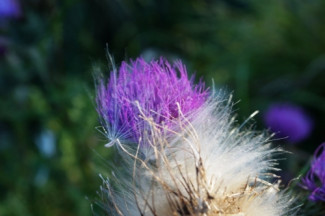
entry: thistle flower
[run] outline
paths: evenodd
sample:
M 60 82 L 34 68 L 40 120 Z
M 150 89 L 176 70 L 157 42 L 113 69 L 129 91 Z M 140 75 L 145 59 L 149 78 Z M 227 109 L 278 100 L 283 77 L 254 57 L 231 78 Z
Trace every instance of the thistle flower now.
M 102 79 L 98 80 L 97 93 L 97 110 L 102 119 L 102 124 L 105 129 L 106 134 L 111 141 L 107 146 L 113 145 L 117 138 L 137 143 L 145 131 L 149 131 L 147 122 L 140 118 L 140 107 L 142 112 L 153 119 L 155 123 L 162 124 L 172 128 L 174 119 L 178 118 L 177 104 L 180 104 L 182 113 L 187 116 L 200 107 L 205 101 L 207 97 L 207 91 L 204 87 L 204 83 L 200 82 L 197 86 L 193 84 L 194 77 L 192 76 L 189 80 L 186 68 L 181 61 L 176 61 L 172 66 L 168 61 L 163 58 L 157 61 L 146 62 L 141 57 L 130 63 L 122 62 L 121 66 L 118 71 L 115 68 L 111 73 L 110 78 L 107 83 Z
M 305 178 L 302 179 L 303 187 L 304 188 L 312 192 L 309 196 L 309 199 L 314 202 L 319 201 L 325 202 L 325 143 L 322 143 L 316 150 L 314 154 L 314 157 L 311 164 L 311 168 L 307 174 Z
M 286 104 L 275 104 L 270 107 L 265 114 L 264 119 L 266 125 L 275 133 L 276 133 L 277 137 L 282 138 L 287 137 L 289 142 L 294 143 L 300 142 L 309 136 L 311 132 L 312 128 L 312 122 L 309 116 L 299 107 L 294 105 Z
M 118 72 L 114 67 L 107 85 L 101 78 L 98 82 L 97 91 L 97 110 L 102 119 L 102 123 L 109 138 L 113 138 L 119 149 L 120 163 L 124 163 L 122 170 L 114 170 L 110 179 L 102 178 L 104 183 L 100 191 L 103 202 L 99 203 L 108 215 L 128 216 L 147 215 L 163 216 L 168 215 L 196 215 L 200 216 L 211 215 L 249 215 L 278 216 L 290 214 L 290 206 L 293 200 L 279 188 L 280 181 L 273 182 L 279 177 L 273 174 L 276 169 L 277 162 L 272 156 L 281 153 L 281 149 L 271 148 L 269 139 L 263 134 L 248 130 L 243 130 L 243 125 L 239 127 L 235 125 L 235 120 L 231 116 L 231 99 L 227 100 L 222 95 L 218 95 L 213 92 L 209 95 L 203 84 L 193 85 L 193 78 L 189 79 L 184 65 L 179 61 L 171 65 L 162 58 L 158 61 L 152 61 L 148 63 L 140 58 L 128 64 L 123 62 Z M 129 140 L 138 145 L 130 145 L 124 140 Z M 147 152 L 143 145 L 148 146 L 151 151 Z

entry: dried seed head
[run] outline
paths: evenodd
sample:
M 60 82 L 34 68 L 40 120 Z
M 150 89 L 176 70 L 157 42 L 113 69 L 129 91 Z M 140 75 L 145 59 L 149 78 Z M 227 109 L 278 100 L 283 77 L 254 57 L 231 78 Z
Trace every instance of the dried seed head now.
M 110 185 L 105 189 L 111 192 L 107 196 L 111 202 L 115 200 L 115 208 L 111 210 L 110 214 L 123 215 L 206 215 L 211 216 L 218 215 L 264 215 L 269 216 L 288 215 L 292 199 L 279 190 L 279 182 L 271 182 L 270 176 L 275 177 L 271 173 L 276 163 L 270 156 L 281 151 L 280 149 L 272 149 L 269 144 L 269 140 L 262 134 L 250 131 L 240 130 L 236 127 L 230 117 L 230 107 L 224 106 L 222 98 L 218 98 L 205 104 L 195 118 L 188 121 L 179 108 L 179 114 L 183 119 L 174 122 L 178 125 L 178 130 L 174 131 L 164 125 L 159 124 L 144 115 L 140 116 L 150 127 L 152 153 L 150 161 L 140 157 L 141 148 L 131 151 L 120 143 L 122 157 L 128 157 L 129 159 L 127 167 L 133 175 L 127 178 L 120 177 L 119 182 L 130 182 L 131 178 L 132 184 L 126 183 L 123 188 L 127 192 L 126 199 L 112 192 Z M 173 134 L 173 139 L 164 135 L 165 129 Z

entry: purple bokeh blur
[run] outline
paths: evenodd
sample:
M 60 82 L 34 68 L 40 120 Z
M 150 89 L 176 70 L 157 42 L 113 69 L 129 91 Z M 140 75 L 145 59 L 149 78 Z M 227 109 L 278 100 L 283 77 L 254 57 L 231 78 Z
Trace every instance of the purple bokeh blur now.
M 8 40 L 2 37 L 0 37 L 0 57 L 2 57 L 7 53 L 8 47 Z
M 309 136 L 311 132 L 313 127 L 313 123 L 311 119 L 307 114 L 302 108 L 295 105 L 289 104 L 274 104 L 269 107 L 264 116 L 264 120 L 265 124 L 269 127 L 271 131 L 275 133 L 278 138 L 286 138 L 291 143 L 297 143 L 305 139 Z
M 18 1 L 19 0 L 0 0 L 0 19 L 7 18 L 17 18 L 21 16 L 21 10 L 20 5 Z

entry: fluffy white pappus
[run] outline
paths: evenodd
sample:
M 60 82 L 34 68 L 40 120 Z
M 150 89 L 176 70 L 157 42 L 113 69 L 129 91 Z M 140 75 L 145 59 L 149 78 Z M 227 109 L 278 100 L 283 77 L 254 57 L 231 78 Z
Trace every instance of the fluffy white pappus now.
M 108 215 L 153 215 L 157 216 L 174 215 L 180 215 L 184 216 L 191 215 L 209 216 L 220 215 L 270 216 L 295 215 L 296 210 L 292 208 L 294 199 L 283 190 L 280 190 L 280 180 L 272 172 L 276 170 L 277 160 L 273 157 L 283 151 L 278 148 L 271 148 L 270 139 L 267 135 L 237 126 L 235 120 L 231 116 L 231 100 L 226 100 L 221 97 L 214 97 L 189 118 L 182 116 L 176 120 L 179 126 L 176 132 L 162 125 L 157 125 L 149 116 L 142 116 L 151 126 L 151 136 L 149 141 L 151 148 L 150 155 L 147 149 L 144 155 L 141 148 L 133 149 L 119 142 L 121 157 L 126 160 L 125 172 L 114 179 L 105 179 L 101 190 L 103 201 L 102 205 L 106 210 Z

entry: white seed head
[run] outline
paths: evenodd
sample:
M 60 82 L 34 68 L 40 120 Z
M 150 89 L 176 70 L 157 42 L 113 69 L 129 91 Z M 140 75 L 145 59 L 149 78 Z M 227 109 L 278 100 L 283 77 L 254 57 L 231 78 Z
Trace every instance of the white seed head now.
M 117 140 L 121 156 L 126 162 L 126 171 L 129 175 L 123 174 L 116 178 L 118 185 L 114 187 L 105 179 L 104 184 L 101 191 L 105 201 L 102 205 L 106 208 L 109 215 L 155 215 L 159 216 L 174 215 L 193 215 L 208 216 L 221 215 L 270 216 L 295 215 L 290 210 L 293 200 L 284 192 L 280 190 L 280 182 L 275 180 L 276 175 L 272 174 L 276 169 L 277 162 L 273 156 L 281 152 L 280 148 L 272 148 L 268 137 L 262 133 L 236 126 L 234 120 L 231 116 L 231 102 L 217 95 L 189 117 L 184 117 L 180 111 L 179 119 L 174 119 L 178 126 L 173 130 L 163 125 L 153 122 L 150 116 L 140 116 L 150 124 L 150 137 L 143 136 L 143 139 L 148 139 L 150 146 L 144 149 L 139 146 L 135 148 L 123 144 Z

